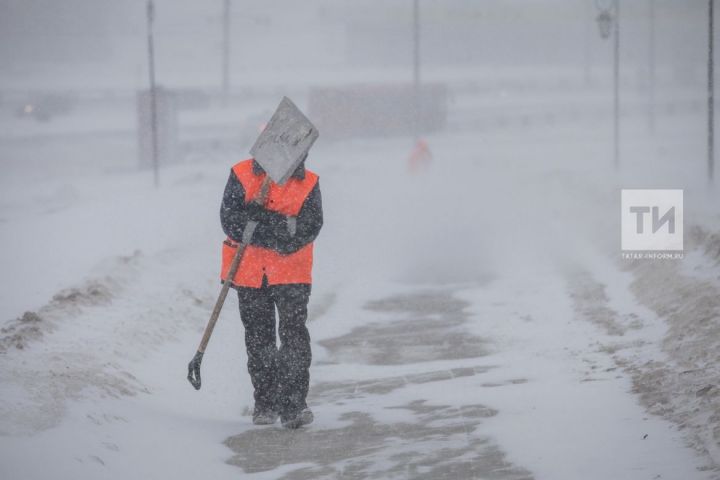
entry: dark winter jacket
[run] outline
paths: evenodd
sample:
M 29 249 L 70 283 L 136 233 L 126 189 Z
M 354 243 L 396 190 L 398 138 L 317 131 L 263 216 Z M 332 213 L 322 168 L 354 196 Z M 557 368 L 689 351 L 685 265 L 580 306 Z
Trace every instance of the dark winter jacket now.
M 293 233 L 287 217 L 279 213 L 268 210 L 262 209 L 261 215 L 257 216 L 258 224 L 254 232 L 251 243 L 253 245 L 274 250 L 285 255 L 295 252 L 315 240 L 323 224 L 322 204 L 319 181 L 306 199 L 295 221 L 295 228 Z M 232 169 L 225 189 L 221 206 L 220 213 L 222 227 L 226 235 L 236 242 L 240 241 L 244 229 L 252 214 L 252 210 L 245 202 L 245 190 Z M 305 174 L 304 162 L 293 173 L 293 177 L 304 178 Z M 264 171 L 257 162 L 253 162 L 253 173 L 260 176 Z

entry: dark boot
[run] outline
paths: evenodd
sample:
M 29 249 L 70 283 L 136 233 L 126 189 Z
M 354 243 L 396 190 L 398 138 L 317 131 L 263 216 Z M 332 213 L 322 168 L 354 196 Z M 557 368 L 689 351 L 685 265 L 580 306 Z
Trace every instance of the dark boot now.
M 301 427 L 307 425 L 311 424 L 314 420 L 314 416 L 310 408 L 306 408 L 301 411 L 294 414 L 287 415 L 283 415 L 281 419 L 282 427 L 290 429 L 296 429 Z
M 279 414 L 273 410 L 263 409 L 256 407 L 253 412 L 253 424 L 258 425 L 271 425 L 277 421 Z

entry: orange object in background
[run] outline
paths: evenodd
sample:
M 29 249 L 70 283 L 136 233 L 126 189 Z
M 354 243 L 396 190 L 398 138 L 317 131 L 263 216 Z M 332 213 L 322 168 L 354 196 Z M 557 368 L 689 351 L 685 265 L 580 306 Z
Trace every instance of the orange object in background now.
M 408 158 L 408 167 L 411 172 L 416 172 L 428 166 L 432 160 L 432 155 L 427 143 L 424 139 L 419 139 Z

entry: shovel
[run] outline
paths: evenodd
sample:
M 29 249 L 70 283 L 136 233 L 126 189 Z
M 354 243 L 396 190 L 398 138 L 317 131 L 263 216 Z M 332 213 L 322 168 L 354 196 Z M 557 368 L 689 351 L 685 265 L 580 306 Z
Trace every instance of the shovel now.
M 188 380 L 196 390 L 200 390 L 201 384 L 200 367 L 204 353 L 214 329 L 228 292 L 233 279 L 234 279 L 247 246 L 251 242 L 254 231 L 257 226 L 257 222 L 253 220 L 249 220 L 243 232 L 242 241 L 238 244 L 237 249 L 232 261 L 225 281 L 224 282 L 205 330 L 196 354 L 188 365 Z M 259 195 L 252 201 L 260 205 L 264 205 L 268 194 L 271 178 L 267 175 L 261 186 Z
M 265 205 L 271 182 L 281 185 L 285 183 L 305 158 L 310 148 L 319 135 L 317 129 L 294 104 L 290 99 L 284 96 L 277 109 L 250 151 L 254 158 L 267 173 L 259 192 L 252 202 Z M 242 239 L 232 260 L 228 274 L 220 292 L 196 353 L 188 366 L 188 380 L 197 391 L 201 388 L 201 380 L 200 371 L 202 359 L 232 282 L 237 272 L 246 248 L 250 244 L 257 222 L 252 220 L 247 222 Z

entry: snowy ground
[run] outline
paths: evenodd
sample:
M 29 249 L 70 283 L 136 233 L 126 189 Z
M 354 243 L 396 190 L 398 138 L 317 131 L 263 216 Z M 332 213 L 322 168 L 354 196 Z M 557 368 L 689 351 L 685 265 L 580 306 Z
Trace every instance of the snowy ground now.
M 0 142 L 0 241 L 2 333 L 0 337 L 0 478 L 236 478 L 241 468 L 248 478 L 299 478 L 690 479 L 720 478 L 720 385 L 717 368 L 720 273 L 717 236 L 720 226 L 717 195 L 704 188 L 702 116 L 689 111 L 660 121 L 653 142 L 639 117 L 628 118 L 623 129 L 623 170 L 610 170 L 609 125 L 596 119 L 430 136 L 434 162 L 424 171 L 410 175 L 405 162 L 411 146 L 408 139 L 369 140 L 317 145 L 309 165 L 321 175 L 326 224 L 317 245 L 310 327 L 315 349 L 309 402 L 317 415 L 313 426 L 297 432 L 251 425 L 252 399 L 236 299 L 230 296 L 203 363 L 203 390 L 195 392 L 184 377 L 218 290 L 219 201 L 230 165 L 245 154 L 221 150 L 193 156 L 193 162 L 162 170 L 162 188 L 153 190 L 149 173 L 134 170 L 134 137 L 126 130 L 7 136 Z M 629 265 L 618 258 L 619 187 L 685 187 L 686 222 L 696 228 L 685 261 Z

